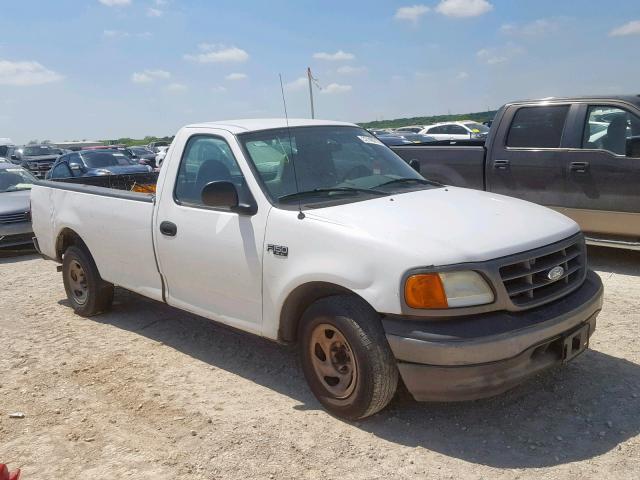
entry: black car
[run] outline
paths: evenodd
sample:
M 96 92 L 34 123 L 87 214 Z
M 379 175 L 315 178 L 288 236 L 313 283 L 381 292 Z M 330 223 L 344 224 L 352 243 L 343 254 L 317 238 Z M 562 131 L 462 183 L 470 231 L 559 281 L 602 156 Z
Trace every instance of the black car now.
M 11 160 L 29 171 L 38 178 L 44 178 L 56 160 L 64 152 L 53 145 L 30 145 L 23 147 L 21 152 L 16 151 L 11 156 Z
M 48 179 L 58 179 L 80 177 L 145 173 L 151 172 L 152 168 L 147 165 L 142 165 L 121 151 L 114 149 L 101 149 L 99 150 L 89 150 L 69 153 L 58 158 L 47 176 Z
M 133 146 L 126 149 L 133 154 L 133 158 L 143 165 L 148 165 L 152 168 L 156 168 L 156 153 L 145 147 Z

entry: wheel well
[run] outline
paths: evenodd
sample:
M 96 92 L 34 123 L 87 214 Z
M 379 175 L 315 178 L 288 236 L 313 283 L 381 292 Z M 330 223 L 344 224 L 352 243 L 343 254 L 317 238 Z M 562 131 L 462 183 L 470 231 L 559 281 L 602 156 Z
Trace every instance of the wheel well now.
M 62 261 L 62 257 L 64 253 L 69 246 L 76 245 L 80 247 L 86 247 L 85 243 L 83 242 L 81 238 L 76 232 L 68 228 L 64 228 L 60 233 L 56 241 L 56 257 L 58 261 Z
M 296 341 L 299 321 L 306 309 L 314 302 L 322 298 L 334 295 L 350 295 L 358 298 L 362 298 L 347 288 L 334 284 L 326 282 L 309 282 L 298 287 L 291 292 L 285 301 L 282 308 L 280 316 L 280 324 L 278 332 L 278 339 L 284 342 L 291 343 Z

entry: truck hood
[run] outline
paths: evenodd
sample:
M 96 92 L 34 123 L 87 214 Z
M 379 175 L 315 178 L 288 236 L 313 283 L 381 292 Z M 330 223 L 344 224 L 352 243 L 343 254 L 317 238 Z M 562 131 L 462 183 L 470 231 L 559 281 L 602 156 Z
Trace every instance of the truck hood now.
M 475 190 L 453 187 L 444 187 L 397 194 L 348 204 L 304 211 L 307 217 L 317 221 L 329 222 L 345 228 L 358 230 L 350 234 L 369 236 L 371 242 L 383 243 L 391 255 L 395 249 L 401 249 L 403 253 L 429 259 L 429 264 L 440 265 L 488 260 L 529 250 L 562 240 L 578 232 L 579 228 L 574 221 L 548 208 L 513 198 Z
M 30 210 L 30 190 L 19 190 L 17 191 L 0 193 L 0 215 L 4 215 L 16 213 L 23 213 Z

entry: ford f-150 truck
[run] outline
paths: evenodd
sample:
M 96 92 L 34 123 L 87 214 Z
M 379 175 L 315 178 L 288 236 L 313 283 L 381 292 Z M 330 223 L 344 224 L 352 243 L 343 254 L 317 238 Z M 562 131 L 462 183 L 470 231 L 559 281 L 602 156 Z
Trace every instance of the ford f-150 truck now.
M 452 145 L 394 146 L 393 150 L 407 161 L 418 161 L 423 176 L 446 184 L 479 189 L 515 197 L 551 207 L 577 221 L 591 244 L 640 250 L 640 95 L 636 96 L 557 98 L 509 103 L 500 109 L 495 118 L 485 145 L 459 144 Z
M 371 134 L 352 124 L 322 120 L 234 120 L 186 126 L 177 133 L 158 177 L 155 194 L 124 191 L 126 180 L 111 188 L 81 184 L 82 179 L 38 182 L 32 189 L 32 212 L 36 246 L 45 257 L 59 262 L 69 302 L 79 315 L 94 315 L 109 309 L 116 285 L 170 305 L 279 342 L 298 343 L 304 375 L 317 398 L 331 413 L 348 418 L 364 418 L 382 409 L 392 399 L 400 376 L 416 400 L 468 400 L 501 393 L 536 373 L 574 358 L 586 349 L 602 304 L 602 285 L 598 276 L 588 269 L 584 239 L 576 223 L 553 210 L 506 196 L 441 185 L 425 179 Z

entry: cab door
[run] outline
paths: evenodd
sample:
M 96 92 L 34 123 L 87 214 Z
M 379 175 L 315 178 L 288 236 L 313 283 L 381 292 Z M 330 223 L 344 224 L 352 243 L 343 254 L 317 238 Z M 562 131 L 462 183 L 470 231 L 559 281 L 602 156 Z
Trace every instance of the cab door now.
M 247 177 L 252 175 L 244 161 L 237 161 L 243 156 L 233 135 L 221 130 L 204 128 L 185 130 L 174 142 L 172 157 L 165 167 L 163 183 L 154 220 L 154 234 L 159 266 L 165 282 L 167 302 L 171 305 L 254 333 L 261 334 L 262 314 L 262 248 L 268 208 L 260 207 L 255 215 L 244 215 L 227 209 L 206 207 L 201 198 L 202 188 L 211 181 L 226 181 L 235 184 L 241 202 L 254 201 Z M 182 152 L 181 158 L 174 158 L 175 152 Z
M 576 118 L 574 129 L 577 133 L 573 147 L 564 154 L 568 166 L 567 179 L 567 202 L 562 212 L 575 219 L 587 233 L 612 237 L 627 237 L 636 242 L 640 237 L 640 154 L 627 146 L 630 138 L 640 136 L 640 113 L 626 105 L 618 103 L 581 103 Z
M 566 165 L 563 153 L 566 149 L 562 139 L 571 107 L 571 104 L 541 104 L 539 105 L 513 105 L 507 108 L 497 128 L 496 139 L 487 152 L 487 160 L 485 170 L 487 191 L 507 195 L 551 207 L 567 206 L 566 185 Z

